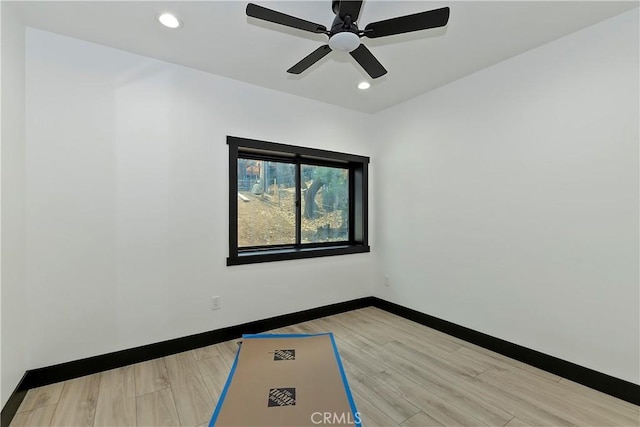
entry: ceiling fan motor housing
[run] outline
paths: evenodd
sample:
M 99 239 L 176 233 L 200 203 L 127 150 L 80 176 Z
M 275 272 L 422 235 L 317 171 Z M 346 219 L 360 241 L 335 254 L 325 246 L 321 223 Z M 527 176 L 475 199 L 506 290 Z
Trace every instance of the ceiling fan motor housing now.
M 359 32 L 359 30 L 356 23 L 352 21 L 352 17 L 348 15 L 343 19 L 337 14 L 333 21 L 330 32 L 332 34 L 340 32 L 347 31 L 357 33 Z

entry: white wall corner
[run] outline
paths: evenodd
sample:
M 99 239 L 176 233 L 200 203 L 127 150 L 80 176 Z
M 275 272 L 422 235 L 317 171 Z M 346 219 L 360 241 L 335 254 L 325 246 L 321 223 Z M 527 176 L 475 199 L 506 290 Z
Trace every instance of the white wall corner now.
M 26 371 L 25 341 L 26 335 L 24 327 L 26 310 L 25 287 L 26 261 L 25 236 L 25 50 L 24 27 L 15 3 L 3 1 L 0 3 L 1 15 L 1 94 L 1 137 L 0 170 L 1 200 L 0 205 L 1 257 L 0 261 L 1 291 L 1 329 L 0 369 L 2 379 L 0 389 L 1 394 L 0 401 L 4 405 Z

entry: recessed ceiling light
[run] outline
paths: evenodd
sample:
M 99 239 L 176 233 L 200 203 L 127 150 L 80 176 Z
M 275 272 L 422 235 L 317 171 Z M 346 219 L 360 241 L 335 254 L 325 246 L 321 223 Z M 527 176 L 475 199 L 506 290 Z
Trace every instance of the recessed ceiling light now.
M 369 82 L 365 81 L 361 82 L 357 85 L 358 89 L 365 90 L 369 88 L 371 86 Z
M 162 25 L 166 26 L 166 27 L 174 29 L 180 27 L 181 23 L 175 15 L 168 13 L 162 13 L 158 18 L 158 19 Z

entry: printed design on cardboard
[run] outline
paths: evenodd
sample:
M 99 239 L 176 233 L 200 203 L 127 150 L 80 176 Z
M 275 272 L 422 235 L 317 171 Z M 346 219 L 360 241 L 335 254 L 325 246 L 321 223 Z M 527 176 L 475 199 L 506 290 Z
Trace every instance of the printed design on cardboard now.
M 295 388 L 272 388 L 269 392 L 268 407 L 291 406 L 295 406 Z
M 285 349 L 283 350 L 275 350 L 274 353 L 274 361 L 281 360 L 295 360 L 295 349 Z

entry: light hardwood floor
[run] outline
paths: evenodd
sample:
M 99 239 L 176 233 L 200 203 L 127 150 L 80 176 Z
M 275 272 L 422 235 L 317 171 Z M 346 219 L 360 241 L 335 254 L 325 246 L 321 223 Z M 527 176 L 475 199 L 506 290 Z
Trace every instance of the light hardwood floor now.
M 640 426 L 640 407 L 612 397 L 375 308 L 371 307 L 295 325 L 273 331 L 285 333 L 313 333 L 330 331 L 334 333 L 352 391 L 364 426 L 399 426 L 406 427 L 447 426 Z M 30 390 L 10 426 L 206 426 L 226 380 L 237 346 L 233 340 L 203 348 L 47 386 Z

